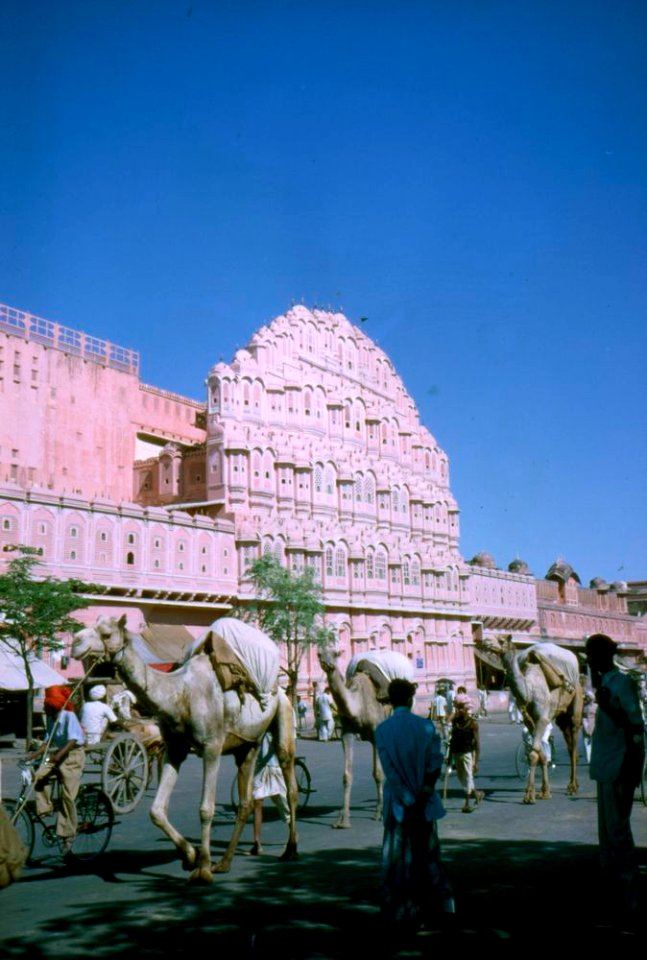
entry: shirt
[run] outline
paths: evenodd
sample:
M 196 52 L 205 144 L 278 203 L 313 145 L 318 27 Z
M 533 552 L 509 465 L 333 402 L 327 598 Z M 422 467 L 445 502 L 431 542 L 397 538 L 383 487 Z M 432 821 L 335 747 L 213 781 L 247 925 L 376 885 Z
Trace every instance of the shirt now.
M 627 737 L 631 737 L 630 726 L 642 726 L 643 722 L 636 686 L 631 677 L 614 668 L 603 675 L 600 685 L 600 690 L 609 690 L 609 707 L 621 714 L 626 723 L 619 722 L 600 705 L 596 713 L 590 764 L 590 775 L 592 779 L 602 782 L 612 782 L 619 778 L 627 750 Z
M 320 720 L 327 721 L 331 720 L 333 718 L 332 707 L 332 699 L 328 694 L 324 692 L 317 697 L 315 705 L 317 715 Z
M 47 717 L 46 728 L 48 739 L 52 733 L 51 741 L 51 745 L 58 750 L 65 746 L 69 741 L 74 740 L 80 745 L 85 744 L 85 736 L 78 719 L 72 711 L 65 710 L 61 710 L 56 718 Z
M 443 757 L 440 738 L 432 722 L 414 714 L 407 707 L 397 707 L 392 716 L 376 728 L 375 740 L 386 779 L 384 812 L 385 820 L 392 814 L 399 823 L 403 820 L 405 809 L 427 796 L 424 812 L 426 820 L 440 819 L 446 814 L 436 790 L 429 794 L 423 792 L 424 780 L 431 775 L 440 773 Z
M 105 703 L 101 701 L 88 701 L 82 706 L 80 721 L 83 729 L 86 735 L 86 742 L 89 744 L 94 744 L 100 741 L 107 728 L 109 723 L 118 721 L 116 715 L 112 709 Z

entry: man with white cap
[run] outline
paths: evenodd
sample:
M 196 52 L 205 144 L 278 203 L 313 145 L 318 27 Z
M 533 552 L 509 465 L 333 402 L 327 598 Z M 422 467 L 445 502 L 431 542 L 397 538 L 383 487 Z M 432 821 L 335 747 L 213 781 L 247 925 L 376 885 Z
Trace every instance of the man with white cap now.
M 116 723 L 118 718 L 112 709 L 104 701 L 107 691 L 103 684 L 96 684 L 87 693 L 88 699 L 83 705 L 81 712 L 80 720 L 88 745 L 99 743 L 110 723 Z

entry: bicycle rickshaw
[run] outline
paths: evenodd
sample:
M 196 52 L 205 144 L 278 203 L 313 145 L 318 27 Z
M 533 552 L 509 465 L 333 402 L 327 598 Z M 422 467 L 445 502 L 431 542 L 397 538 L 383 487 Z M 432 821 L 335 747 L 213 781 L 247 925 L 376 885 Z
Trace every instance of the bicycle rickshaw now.
M 110 799 L 98 784 L 82 783 L 76 799 L 77 821 L 77 834 L 71 847 L 65 850 L 65 857 L 82 863 L 92 861 L 104 852 L 110 840 L 114 823 L 114 810 Z M 19 763 L 21 785 L 17 799 L 3 799 L 2 803 L 27 853 L 26 862 L 32 861 L 36 838 L 36 825 L 41 827 L 43 845 L 47 848 L 60 848 L 64 842 L 56 833 L 56 816 L 51 820 L 38 814 L 34 799 L 28 799 L 38 763 L 24 760 Z M 54 779 L 52 794 L 53 810 L 56 815 L 60 804 L 58 779 Z

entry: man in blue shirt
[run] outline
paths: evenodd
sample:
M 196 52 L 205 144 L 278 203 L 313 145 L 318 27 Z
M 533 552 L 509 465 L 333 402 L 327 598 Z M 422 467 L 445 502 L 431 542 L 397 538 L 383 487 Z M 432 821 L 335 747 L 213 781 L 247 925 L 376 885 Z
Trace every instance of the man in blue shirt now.
M 46 728 L 47 740 L 30 758 L 35 759 L 45 754 L 48 749 L 52 751 L 39 768 L 34 784 L 37 811 L 42 817 L 52 811 L 51 796 L 51 779 L 56 776 L 60 781 L 61 808 L 58 814 L 56 832 L 62 841 L 62 850 L 64 854 L 69 852 L 75 839 L 77 828 L 76 800 L 84 767 L 85 756 L 83 746 L 85 742 L 84 734 L 71 702 L 71 690 L 63 685 L 46 688 L 44 706 L 47 724 Z
M 623 923 L 637 921 L 639 912 L 638 891 L 638 869 L 630 821 L 634 791 L 641 779 L 644 757 L 644 728 L 637 688 L 632 678 L 618 670 L 613 660 L 618 645 L 606 634 L 594 634 L 586 641 L 586 652 L 598 706 L 592 740 L 590 775 L 597 783 L 598 830 L 601 864 L 607 874 L 611 893 L 618 900 L 617 907 Z
M 442 769 L 443 758 L 440 739 L 432 722 L 411 713 L 416 685 L 404 679 L 396 679 L 390 683 L 388 690 L 390 702 L 394 708 L 393 715 L 376 728 L 376 743 L 386 780 L 384 796 L 384 830 L 382 856 L 382 905 L 384 918 L 401 929 L 414 931 L 422 924 L 429 924 L 434 908 L 445 915 L 455 913 L 453 893 L 441 862 L 436 821 L 446 814 L 434 787 Z

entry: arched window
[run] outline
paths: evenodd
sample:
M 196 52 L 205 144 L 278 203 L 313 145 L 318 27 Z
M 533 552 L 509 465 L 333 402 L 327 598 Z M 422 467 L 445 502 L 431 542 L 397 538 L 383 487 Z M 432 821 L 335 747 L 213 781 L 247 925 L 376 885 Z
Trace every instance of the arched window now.
M 373 504 L 375 497 L 375 482 L 374 478 L 371 474 L 367 474 L 365 481 L 364 494 L 364 498 L 368 504 Z
M 343 547 L 338 547 L 335 551 L 335 577 L 338 578 L 346 578 L 346 554 Z
M 320 464 L 316 464 L 314 470 L 314 489 L 316 494 L 321 494 L 323 489 L 323 470 Z
M 400 490 L 396 487 L 392 492 L 392 509 L 394 513 L 398 513 L 400 506 Z
M 327 546 L 325 550 L 325 572 L 327 577 L 332 577 L 334 572 L 333 559 L 333 551 L 332 547 Z
M 325 492 L 328 497 L 334 496 L 335 491 L 335 473 L 334 469 L 330 466 L 328 466 L 325 471 Z
M 375 558 L 375 575 L 376 579 L 382 581 L 386 580 L 386 555 L 384 550 L 381 548 L 377 550 Z
M 366 556 L 366 563 L 365 567 L 366 571 L 366 576 L 367 580 L 372 580 L 374 577 L 374 554 L 372 549 L 368 549 Z

